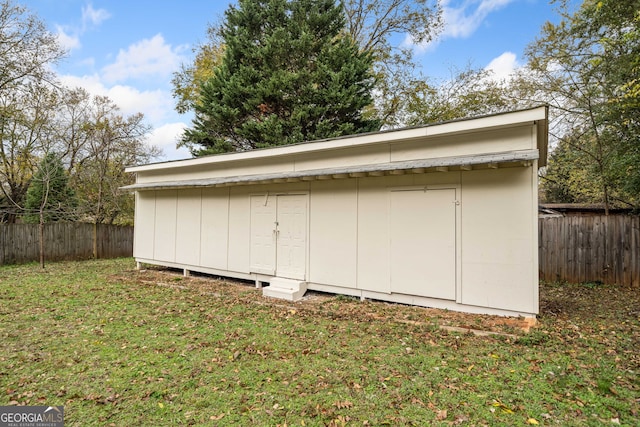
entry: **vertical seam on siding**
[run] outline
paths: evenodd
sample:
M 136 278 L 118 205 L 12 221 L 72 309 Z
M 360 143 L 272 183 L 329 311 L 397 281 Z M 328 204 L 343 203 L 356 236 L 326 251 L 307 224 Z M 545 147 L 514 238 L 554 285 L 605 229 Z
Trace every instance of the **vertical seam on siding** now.
M 199 235 L 198 256 L 198 265 L 202 266 L 202 252 L 203 230 L 203 195 L 204 189 L 200 189 L 200 202 L 199 213 L 200 211 L 199 220 Z
M 226 223 L 227 241 L 226 250 L 225 269 L 228 270 L 229 266 L 228 261 L 229 263 L 230 245 L 230 199 L 231 187 L 227 187 L 227 200 Z M 250 207 L 250 202 L 249 205 Z

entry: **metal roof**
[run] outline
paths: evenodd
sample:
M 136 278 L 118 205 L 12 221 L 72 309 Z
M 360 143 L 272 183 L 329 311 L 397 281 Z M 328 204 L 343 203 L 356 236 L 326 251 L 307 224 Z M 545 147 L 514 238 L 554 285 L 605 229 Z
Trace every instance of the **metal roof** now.
M 540 155 L 537 149 L 479 155 L 447 157 L 414 160 L 342 167 L 272 173 L 217 177 L 200 179 L 139 183 L 120 188 L 124 191 L 138 191 L 172 189 L 217 187 L 237 185 L 272 183 L 334 179 L 414 173 L 441 172 L 452 170 L 469 170 L 482 167 L 495 168 L 509 166 L 529 166 L 533 160 L 537 160 Z

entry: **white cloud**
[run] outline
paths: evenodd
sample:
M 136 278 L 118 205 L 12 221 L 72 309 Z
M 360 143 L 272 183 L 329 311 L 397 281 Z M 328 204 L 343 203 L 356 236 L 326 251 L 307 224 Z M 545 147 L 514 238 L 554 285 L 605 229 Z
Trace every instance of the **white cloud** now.
M 130 86 L 116 85 L 108 89 L 107 96 L 115 102 L 121 109 L 127 115 L 143 112 L 147 120 L 154 124 L 162 122 L 168 114 L 172 112 L 173 105 L 171 97 L 167 92 L 158 89 L 149 91 L 142 91 Z
M 488 65 L 485 68 L 485 70 L 493 71 L 493 77 L 499 80 L 509 77 L 515 70 L 522 65 L 517 61 L 517 55 L 511 52 L 504 52 L 504 53 L 490 61 Z
M 141 91 L 133 87 L 120 85 L 108 87 L 103 84 L 99 75 L 94 74 L 80 77 L 67 75 L 59 77 L 66 87 L 82 87 L 92 94 L 106 96 L 114 102 L 120 109 L 120 113 L 126 116 L 142 112 L 145 116 L 145 121 L 152 125 L 153 129 L 146 141 L 160 148 L 163 153 L 163 160 L 173 160 L 191 158 L 190 152 L 185 148 L 176 148 L 177 143 L 184 130 L 188 125 L 182 122 L 170 122 L 170 119 L 177 117 L 177 113 L 173 112 L 173 107 L 170 95 L 160 90 L 146 91 Z
M 442 36 L 452 38 L 466 38 L 473 34 L 490 13 L 503 7 L 514 0 L 466 0 L 460 5 L 456 7 L 448 7 L 452 2 L 448 0 L 443 2 L 443 6 L 444 28 Z
M 442 34 L 435 40 L 425 44 L 416 44 L 408 35 L 403 44 L 406 46 L 413 46 L 420 51 L 426 51 L 434 48 L 442 41 L 448 38 L 466 38 L 472 35 L 480 26 L 485 20 L 489 14 L 505 6 L 515 0 L 465 0 L 456 3 L 452 0 L 442 0 L 443 16 L 444 26 Z
M 56 24 L 56 29 L 57 33 L 56 35 L 60 46 L 67 50 L 72 50 L 77 49 L 81 47 L 80 38 L 76 35 L 68 34 L 66 29 L 62 26 Z
M 106 96 L 114 102 L 120 109 L 122 115 L 131 115 L 141 112 L 145 115 L 145 119 L 154 127 L 166 121 L 169 116 L 173 115 L 173 102 L 170 93 L 159 89 L 147 91 L 142 91 L 131 86 L 120 85 L 116 85 L 109 87 L 105 85 L 99 75 L 74 76 L 67 75 L 59 77 L 63 84 L 68 87 L 82 87 L 92 94 Z
M 187 46 L 174 46 L 167 44 L 160 33 L 153 37 L 142 40 L 119 50 L 115 60 L 93 74 L 60 76 L 61 83 L 69 88 L 82 87 L 93 95 L 106 96 L 119 107 L 119 113 L 125 116 L 140 113 L 144 114 L 146 123 L 150 124 L 153 129 L 148 138 L 148 143 L 161 148 L 167 161 L 192 157 L 186 148 L 177 149 L 176 144 L 187 125 L 182 122 L 183 118 L 174 111 L 174 104 L 168 84 L 168 77 L 185 59 L 181 54 L 187 50 Z M 70 50 L 81 47 L 80 40 L 82 34 L 99 25 L 111 16 L 105 9 L 95 9 L 89 4 L 82 8 L 82 27 L 57 27 L 58 35 L 61 44 Z M 92 57 L 78 62 L 93 68 L 95 62 Z
M 107 19 L 111 16 L 107 10 L 103 9 L 94 9 L 92 5 L 88 4 L 87 6 L 82 8 L 82 31 L 84 32 L 89 25 L 93 26 L 97 26 Z
M 93 9 L 92 5 L 88 4 L 87 6 L 82 8 L 82 24 L 80 28 L 76 26 L 68 26 L 56 25 L 57 37 L 60 44 L 65 49 L 70 51 L 81 47 L 80 37 L 86 32 L 88 27 L 91 26 L 96 27 L 111 16 L 105 9 Z
M 89 93 L 97 95 L 106 95 L 107 90 L 105 86 L 100 82 L 99 76 L 95 75 L 76 76 L 70 75 L 63 75 L 59 77 L 61 82 L 64 86 L 72 88 L 79 87 L 86 89 Z
M 112 83 L 124 81 L 130 79 L 142 78 L 152 76 L 166 76 L 177 69 L 179 65 L 183 60 L 181 53 L 187 48 L 184 46 L 173 47 L 167 44 L 161 34 L 157 34 L 152 39 L 144 39 L 137 43 L 130 45 L 127 50 L 120 50 L 118 54 L 115 62 L 103 68 L 102 72 L 106 81 Z
M 168 123 L 158 128 L 153 130 L 147 140 L 150 145 L 156 146 L 162 149 L 164 156 L 164 160 L 173 160 L 191 158 L 191 155 L 187 148 L 175 148 L 187 124 L 180 122 Z
M 121 49 L 115 61 L 94 74 L 79 76 L 66 75 L 61 77 L 62 82 L 69 87 L 82 87 L 93 94 L 107 96 L 119 107 L 123 115 L 129 115 L 141 112 L 145 115 L 145 120 L 155 127 L 173 121 L 180 120 L 174 110 L 174 104 L 170 91 L 167 87 L 168 79 L 163 78 L 177 68 L 183 59 L 180 55 L 181 47 L 175 48 L 165 42 L 163 37 L 159 34 L 150 39 L 146 39 L 131 45 L 125 49 Z M 144 78 L 144 86 L 131 83 L 129 79 Z M 155 76 L 160 77 L 156 85 L 148 85 L 149 78 Z

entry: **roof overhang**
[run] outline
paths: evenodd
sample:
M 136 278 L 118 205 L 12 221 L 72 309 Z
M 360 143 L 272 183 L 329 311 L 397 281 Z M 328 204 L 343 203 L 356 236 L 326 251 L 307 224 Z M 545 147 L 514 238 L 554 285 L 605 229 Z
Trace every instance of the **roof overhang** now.
M 320 180 L 354 178 L 372 176 L 399 175 L 411 173 L 421 173 L 459 171 L 467 171 L 477 169 L 495 169 L 505 167 L 532 166 L 533 162 L 541 157 L 538 149 L 532 149 L 481 155 L 446 157 L 342 167 L 260 174 L 215 177 L 211 178 L 173 181 L 139 183 L 122 187 L 123 192 L 195 188 L 222 187 L 240 185 L 277 183 Z

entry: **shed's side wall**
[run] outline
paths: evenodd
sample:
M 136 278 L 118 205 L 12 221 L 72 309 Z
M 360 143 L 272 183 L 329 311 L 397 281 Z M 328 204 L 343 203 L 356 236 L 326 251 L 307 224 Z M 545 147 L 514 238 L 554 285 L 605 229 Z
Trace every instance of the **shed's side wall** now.
M 212 188 L 202 189 L 201 214 L 200 265 L 211 269 L 228 270 L 229 222 L 230 192 L 228 188 L 221 189 Z
M 317 181 L 310 184 L 310 199 L 309 220 L 311 235 L 309 246 L 309 281 L 337 286 L 354 287 L 357 282 L 358 236 L 358 202 L 357 193 L 358 179 L 343 181 Z
M 368 291 L 389 295 L 393 290 L 390 285 L 390 190 L 417 187 L 454 188 L 459 202 L 456 209 L 456 301 L 467 306 L 487 307 L 533 314 L 537 312 L 536 224 L 535 207 L 536 176 L 534 167 L 508 168 L 333 180 L 192 190 L 139 192 L 137 197 L 134 257 L 180 265 L 193 270 L 203 267 L 228 272 L 233 275 L 250 275 L 250 195 L 304 193 L 309 195 L 308 222 L 308 261 L 306 279 L 309 283 L 352 289 L 354 293 Z
M 134 246 L 134 256 L 139 258 L 154 259 L 154 246 L 156 207 L 155 201 L 156 195 L 155 191 L 147 192 L 136 192 L 135 211 Z
M 249 268 L 250 256 L 249 252 L 250 244 L 250 203 L 249 192 L 246 187 L 231 187 L 229 195 L 229 213 L 228 236 L 228 270 L 239 272 L 249 273 Z
M 462 277 L 463 289 L 461 302 L 465 304 L 530 312 L 537 312 L 537 295 L 535 294 L 537 269 L 536 232 L 534 226 L 537 219 L 537 209 L 528 190 L 534 191 L 537 178 L 532 172 L 532 168 L 511 168 L 509 169 L 470 171 L 462 174 Z
M 185 189 L 178 192 L 177 198 L 176 227 L 175 254 L 175 262 L 188 265 L 201 265 L 201 255 L 200 244 L 202 233 L 201 223 L 202 209 L 202 189 Z
M 175 262 L 176 248 L 177 199 L 178 192 L 174 190 L 156 192 L 155 205 L 155 210 L 154 233 L 153 237 L 154 243 L 154 251 L 153 258 L 160 261 Z

